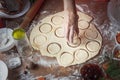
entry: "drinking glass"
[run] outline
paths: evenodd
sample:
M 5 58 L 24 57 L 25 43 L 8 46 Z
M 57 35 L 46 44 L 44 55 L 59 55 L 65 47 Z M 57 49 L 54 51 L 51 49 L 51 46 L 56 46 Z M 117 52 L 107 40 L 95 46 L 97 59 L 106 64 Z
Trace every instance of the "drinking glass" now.
M 32 55 L 33 49 L 30 43 L 28 38 L 24 29 L 18 28 L 19 29 L 15 29 L 12 34 L 13 37 L 15 41 L 15 43 L 17 50 L 21 57 L 28 57 Z

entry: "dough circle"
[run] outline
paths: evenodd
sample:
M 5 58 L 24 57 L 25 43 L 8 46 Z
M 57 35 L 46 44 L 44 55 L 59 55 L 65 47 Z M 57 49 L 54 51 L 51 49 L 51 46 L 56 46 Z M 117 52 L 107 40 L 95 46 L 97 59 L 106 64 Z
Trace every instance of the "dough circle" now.
M 60 60 L 61 64 L 66 65 L 68 65 L 72 63 L 74 59 L 73 55 L 67 52 L 65 52 L 60 56 Z
M 39 29 L 41 31 L 39 32 L 46 33 L 51 32 L 52 28 L 51 24 L 47 23 L 45 23 L 41 25 Z
M 98 35 L 98 34 L 95 30 L 89 29 L 88 28 L 85 32 L 85 37 L 89 39 L 96 39 Z
M 64 36 L 64 32 L 63 28 L 60 27 L 56 29 L 55 34 L 57 37 L 63 38 Z
M 51 20 L 53 24 L 58 25 L 63 23 L 63 17 L 61 16 L 56 16 L 58 15 L 54 16 L 53 16 Z
M 89 26 L 89 22 L 88 22 L 84 20 L 80 20 L 78 23 L 78 27 L 81 29 L 87 29 Z
M 42 35 L 38 35 L 34 37 L 34 40 L 33 40 L 36 45 L 40 45 L 39 46 L 44 44 L 47 40 L 48 39 L 44 36 Z
M 48 49 L 49 54 L 55 55 L 55 54 L 59 53 L 60 49 L 61 51 L 61 46 L 57 43 L 50 43 L 48 46 L 47 51 Z
M 99 50 L 100 49 L 100 45 L 99 42 L 95 41 L 89 41 L 86 45 L 87 49 L 90 51 L 94 52 Z
M 89 56 L 88 52 L 87 51 L 83 49 L 78 49 L 80 50 L 75 51 L 75 57 L 78 61 L 82 61 L 86 60 Z

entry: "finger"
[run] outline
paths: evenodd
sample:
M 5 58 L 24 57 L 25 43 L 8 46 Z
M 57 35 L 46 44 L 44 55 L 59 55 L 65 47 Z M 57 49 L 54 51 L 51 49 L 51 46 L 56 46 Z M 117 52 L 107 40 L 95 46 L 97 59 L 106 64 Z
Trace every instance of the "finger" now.
M 75 31 L 78 36 L 79 33 L 79 29 L 80 28 L 76 27 Z
M 76 20 L 76 22 L 74 26 L 75 27 L 75 31 L 78 36 L 79 32 L 78 23 L 78 20 Z
M 73 43 L 74 31 L 73 25 L 70 29 L 69 38 L 69 42 L 72 43 Z
M 69 33 L 70 35 L 69 31 L 70 32 L 69 30 L 66 34 L 66 38 L 68 42 L 69 40 Z
M 69 38 L 69 29 L 70 28 L 66 27 L 66 24 L 64 27 L 64 35 L 68 42 Z

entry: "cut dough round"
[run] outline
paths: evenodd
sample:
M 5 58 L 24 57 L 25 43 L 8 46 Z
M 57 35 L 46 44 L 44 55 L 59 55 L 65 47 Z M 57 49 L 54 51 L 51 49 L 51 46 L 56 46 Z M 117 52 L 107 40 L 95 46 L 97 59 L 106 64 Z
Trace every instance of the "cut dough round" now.
M 42 35 L 38 35 L 34 37 L 33 41 L 36 45 L 40 45 L 39 46 L 44 44 L 47 40 L 48 39 L 44 36 Z
M 47 47 L 49 53 L 53 55 L 59 53 L 59 52 L 61 49 L 61 48 L 60 44 L 56 43 L 52 43 L 48 45 L 48 49 Z
M 82 20 L 81 19 L 78 23 L 78 27 L 81 29 L 87 29 L 89 26 L 89 22 Z
M 100 49 L 100 45 L 99 42 L 95 41 L 89 41 L 86 45 L 86 46 L 89 51 L 93 51 L 94 52 L 99 50 Z
M 96 39 L 98 37 L 98 33 L 94 30 L 90 29 L 87 29 L 85 32 L 85 37 L 89 39 Z
M 51 20 L 53 24 L 58 25 L 63 23 L 63 17 L 61 16 L 56 16 L 58 15 L 54 16 L 53 16 Z
M 60 56 L 60 60 L 61 64 L 66 65 L 68 65 L 72 63 L 74 59 L 73 55 L 67 52 L 64 53 Z
M 57 37 L 63 38 L 64 37 L 64 33 L 63 28 L 60 27 L 56 29 L 55 34 Z
M 83 49 L 78 49 L 80 50 L 75 51 L 75 58 L 79 61 L 85 61 L 89 56 L 89 55 L 87 51 Z
M 41 25 L 39 29 L 41 33 L 46 33 L 51 32 L 52 28 L 51 24 L 47 23 L 45 23 Z

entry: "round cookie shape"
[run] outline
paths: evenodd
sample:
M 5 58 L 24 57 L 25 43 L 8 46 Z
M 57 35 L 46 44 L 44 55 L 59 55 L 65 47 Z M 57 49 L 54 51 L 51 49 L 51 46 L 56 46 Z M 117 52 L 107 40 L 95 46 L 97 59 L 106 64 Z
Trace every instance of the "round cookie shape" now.
M 89 39 L 93 39 L 92 40 L 97 38 L 98 37 L 98 33 L 94 30 L 91 29 L 87 29 L 85 32 L 85 37 Z
M 52 17 L 51 22 L 56 25 L 62 24 L 63 22 L 63 17 L 58 15 L 56 15 Z
M 100 45 L 99 42 L 95 41 L 90 41 L 86 44 L 86 48 L 90 51 L 94 52 L 99 50 L 100 49 Z
M 56 43 L 50 43 L 47 48 L 47 49 L 49 53 L 50 54 L 54 55 L 58 53 L 60 53 L 58 52 L 62 49 L 61 48 L 60 44 Z
M 37 45 L 42 46 L 40 45 L 46 44 L 44 43 L 48 40 L 47 39 L 45 36 L 41 35 L 38 35 L 34 37 L 33 42 Z
M 56 29 L 55 34 L 57 37 L 62 38 L 64 37 L 64 33 L 63 28 L 60 27 Z
M 88 26 L 90 26 L 88 21 L 83 20 L 79 20 L 81 21 L 78 21 L 78 27 L 81 29 L 86 29 L 90 27 Z
M 89 53 L 84 49 L 78 49 L 80 50 L 76 50 L 75 53 L 75 58 L 79 61 L 83 61 L 89 57 Z
M 66 65 L 68 65 L 72 63 L 74 59 L 73 55 L 68 52 L 66 52 L 62 53 L 62 55 L 60 56 L 60 60 L 61 64 Z M 66 56 L 67 56 L 67 57 L 66 58 Z
M 51 24 L 47 23 L 42 24 L 39 28 L 40 32 L 43 33 L 47 33 L 51 32 L 52 28 Z

